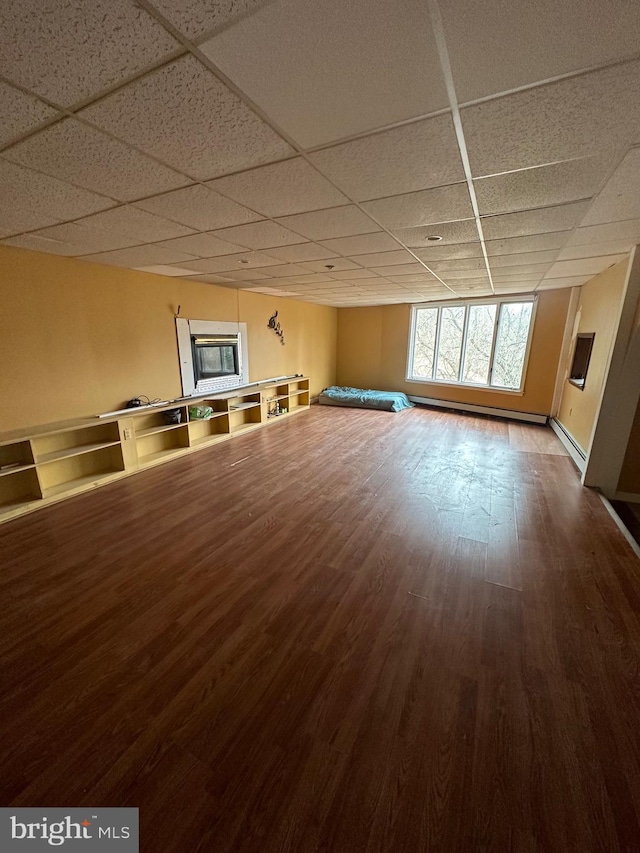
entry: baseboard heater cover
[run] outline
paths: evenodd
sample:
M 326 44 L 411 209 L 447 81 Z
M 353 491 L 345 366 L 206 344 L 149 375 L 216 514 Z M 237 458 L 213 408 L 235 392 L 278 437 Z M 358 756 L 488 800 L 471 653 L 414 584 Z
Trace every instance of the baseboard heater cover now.
M 457 402 L 417 396 L 409 395 L 409 399 L 415 403 L 455 410 L 466 411 L 479 414 L 484 414 L 493 416 L 539 424 L 546 424 L 548 419 L 547 415 L 515 411 L 511 410 Z
M 584 473 L 586 462 L 586 455 L 578 443 L 563 425 L 555 418 L 550 418 L 549 422 L 551 427 L 569 454 L 580 472 Z

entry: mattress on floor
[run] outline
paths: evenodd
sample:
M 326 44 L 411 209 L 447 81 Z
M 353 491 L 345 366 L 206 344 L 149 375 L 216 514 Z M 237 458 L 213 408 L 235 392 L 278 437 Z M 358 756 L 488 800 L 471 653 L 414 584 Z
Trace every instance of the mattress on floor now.
M 374 409 L 393 412 L 398 412 L 413 406 L 406 395 L 400 392 L 387 392 L 349 387 L 332 386 L 323 390 L 319 396 L 319 404 L 327 405 Z

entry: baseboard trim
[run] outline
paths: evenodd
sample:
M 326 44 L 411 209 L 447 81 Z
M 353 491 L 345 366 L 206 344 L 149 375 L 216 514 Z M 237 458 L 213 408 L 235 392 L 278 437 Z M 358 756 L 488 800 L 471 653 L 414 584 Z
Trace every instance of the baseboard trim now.
M 600 499 L 632 549 L 638 558 L 640 558 L 640 547 L 633 537 L 616 511 L 610 502 L 602 493 L 598 492 Z
M 582 450 L 570 433 L 565 429 L 561 423 L 554 418 L 550 418 L 549 423 L 552 429 L 568 452 L 580 472 L 583 474 L 586 466 L 586 459 Z
M 546 424 L 548 419 L 546 415 L 522 412 L 505 409 L 482 406 L 473 404 L 469 404 L 424 397 L 409 395 L 409 399 L 413 402 L 431 406 L 482 414 L 539 424 Z
M 614 499 L 620 501 L 631 503 L 640 503 L 640 494 L 623 492 L 616 492 Z

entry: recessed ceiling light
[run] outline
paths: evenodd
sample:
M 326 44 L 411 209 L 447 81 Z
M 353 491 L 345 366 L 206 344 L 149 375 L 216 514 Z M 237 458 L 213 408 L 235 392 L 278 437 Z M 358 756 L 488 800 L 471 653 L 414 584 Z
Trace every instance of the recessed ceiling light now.
M 443 240 L 442 236 L 436 235 L 431 235 L 426 238 L 426 240 L 432 242 L 437 242 Z

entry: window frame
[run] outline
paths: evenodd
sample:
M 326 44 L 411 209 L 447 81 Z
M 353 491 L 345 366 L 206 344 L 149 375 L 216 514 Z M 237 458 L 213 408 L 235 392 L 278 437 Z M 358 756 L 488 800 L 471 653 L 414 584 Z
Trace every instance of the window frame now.
M 476 299 L 456 299 L 444 301 L 416 303 L 411 305 L 410 324 L 405 378 L 407 382 L 423 384 L 457 387 L 507 394 L 522 395 L 524 391 L 537 310 L 538 294 L 499 296 Z M 469 307 L 484 305 L 496 305 L 497 309 L 494 324 L 489 366 L 489 383 L 493 372 L 495 355 L 502 305 L 508 303 L 532 303 L 532 310 L 519 389 L 502 386 L 461 381 L 442 380 L 435 377 L 440 336 L 442 309 L 451 306 L 462 306 L 466 307 L 460 357 L 459 378 L 463 375 L 468 333 Z M 435 340 L 433 378 L 413 377 L 413 359 L 417 318 L 419 309 L 438 308 Z

